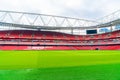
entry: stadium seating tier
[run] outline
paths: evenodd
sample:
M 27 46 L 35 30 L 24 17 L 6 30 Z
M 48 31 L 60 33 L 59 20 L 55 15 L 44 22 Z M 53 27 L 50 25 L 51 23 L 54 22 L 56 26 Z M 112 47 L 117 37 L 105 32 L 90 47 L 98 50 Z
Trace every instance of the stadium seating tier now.
M 0 31 L 0 50 L 100 50 L 120 50 L 120 31 L 116 31 L 102 34 L 92 35 L 74 35 L 57 32 L 43 31 L 21 30 L 3 30 L 5 31 Z

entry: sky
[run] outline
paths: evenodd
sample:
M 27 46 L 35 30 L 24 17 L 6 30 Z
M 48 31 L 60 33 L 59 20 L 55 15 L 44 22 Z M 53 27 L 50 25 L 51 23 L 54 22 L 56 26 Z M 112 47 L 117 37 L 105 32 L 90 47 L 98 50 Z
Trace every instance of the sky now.
M 120 10 L 120 0 L 0 0 L 0 10 L 18 11 L 25 12 L 27 12 L 38 13 L 54 15 L 63 16 L 78 18 L 83 19 L 87 19 L 91 20 L 98 19 L 115 11 Z

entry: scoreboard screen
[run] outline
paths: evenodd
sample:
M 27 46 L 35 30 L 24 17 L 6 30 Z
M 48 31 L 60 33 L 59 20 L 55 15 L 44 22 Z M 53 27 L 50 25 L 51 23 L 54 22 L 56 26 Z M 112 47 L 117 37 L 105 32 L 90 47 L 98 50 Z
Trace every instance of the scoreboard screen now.
M 89 34 L 97 34 L 97 30 L 87 30 L 86 33 Z

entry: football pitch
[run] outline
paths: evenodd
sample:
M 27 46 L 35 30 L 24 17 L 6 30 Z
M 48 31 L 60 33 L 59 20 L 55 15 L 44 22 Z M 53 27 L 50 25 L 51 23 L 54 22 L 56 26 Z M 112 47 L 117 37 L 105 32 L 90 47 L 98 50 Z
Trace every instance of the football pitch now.
M 0 80 L 119 80 L 120 78 L 119 76 L 120 72 L 120 52 L 118 51 L 91 51 L 87 50 L 89 51 L 0 51 Z

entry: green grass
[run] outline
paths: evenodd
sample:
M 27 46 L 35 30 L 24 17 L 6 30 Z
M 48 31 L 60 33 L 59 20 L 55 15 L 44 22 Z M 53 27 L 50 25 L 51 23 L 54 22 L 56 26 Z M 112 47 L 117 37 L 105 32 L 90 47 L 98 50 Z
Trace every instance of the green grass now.
M 120 63 L 120 55 L 119 51 L 0 51 L 0 69 L 16 69 L 33 68 L 47 68 L 64 67 L 72 67 L 77 66 L 92 65 L 103 64 L 116 63 Z
M 85 66 L 73 67 L 57 68 L 46 68 L 32 69 L 28 69 L 12 70 L 0 70 L 0 80 L 120 80 L 120 64 L 106 64 L 104 65 L 97 65 Z
M 0 80 L 120 80 L 119 73 L 120 75 L 120 52 L 118 51 L 0 51 Z

